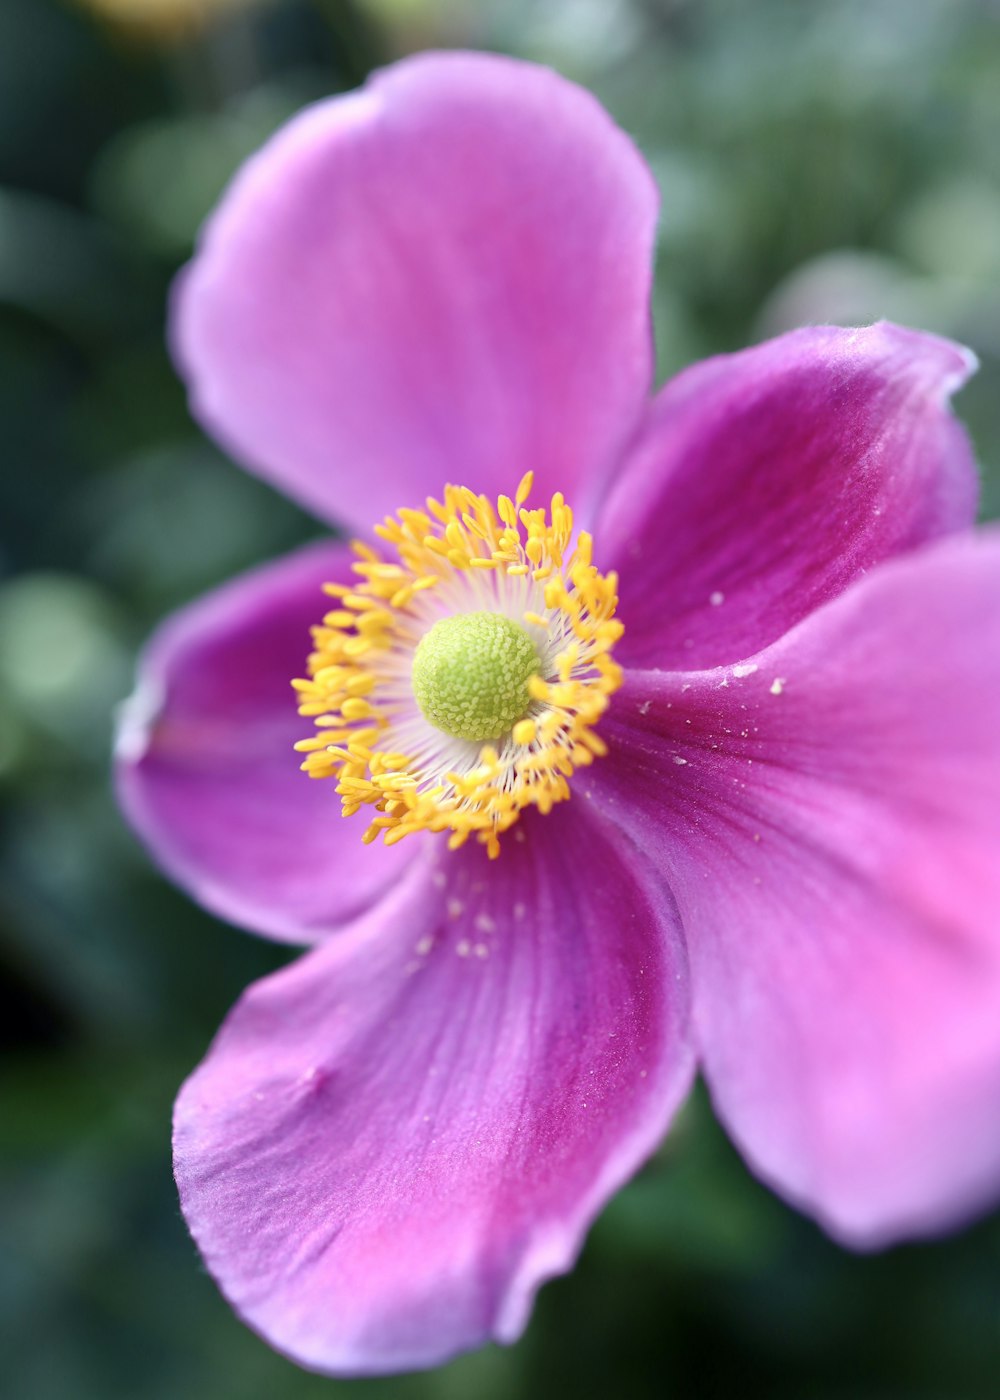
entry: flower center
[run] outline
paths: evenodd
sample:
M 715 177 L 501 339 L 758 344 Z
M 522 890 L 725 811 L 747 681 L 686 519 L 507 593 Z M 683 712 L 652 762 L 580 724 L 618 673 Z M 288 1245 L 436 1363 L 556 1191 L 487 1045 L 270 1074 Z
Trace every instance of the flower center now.
M 513 498 L 501 496 L 496 503 L 465 488 L 447 486 L 442 503 L 429 498 L 425 510 L 402 510 L 374 531 L 389 548 L 384 552 L 356 541 L 355 583 L 324 586 L 338 604 L 313 630 L 307 677 L 294 681 L 301 715 L 314 721 L 315 733 L 296 744 L 310 778 L 334 778 L 345 817 L 366 808 L 373 814 L 362 839 L 394 843 L 419 831 L 447 832 L 453 849 L 475 835 L 493 857 L 499 854 L 499 838 L 529 805 L 545 813 L 570 795 L 569 780 L 577 769 L 607 752 L 594 728 L 622 679 L 610 653 L 623 628 L 615 618 L 617 578 L 593 567 L 589 534 L 574 535 L 573 514 L 557 492 L 548 510 L 524 508 L 532 483 L 527 473 Z
M 481 611 L 441 619 L 423 636 L 414 653 L 412 672 L 413 693 L 422 713 L 440 732 L 464 740 L 499 740 L 527 711 L 531 700 L 527 682 L 540 668 L 539 652 L 524 627 L 503 614 Z

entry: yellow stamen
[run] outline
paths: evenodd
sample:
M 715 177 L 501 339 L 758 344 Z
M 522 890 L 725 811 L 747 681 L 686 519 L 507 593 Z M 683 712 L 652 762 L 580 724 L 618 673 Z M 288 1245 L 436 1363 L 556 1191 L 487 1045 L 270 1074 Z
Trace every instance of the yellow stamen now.
M 606 744 L 593 730 L 621 682 L 621 671 L 609 655 L 623 628 L 615 618 L 617 578 L 594 569 L 590 535 L 575 536 L 572 512 L 558 492 L 547 510 L 526 508 L 533 475 L 528 472 L 513 494 L 493 502 L 462 487 L 447 486 L 442 503 L 428 498 L 425 511 L 404 509 L 375 529 L 392 553 L 388 559 L 369 545 L 355 544 L 355 585 L 326 584 L 323 591 L 338 603 L 312 630 L 313 650 L 307 662 L 308 678 L 293 681 L 301 715 L 313 721 L 317 732 L 296 744 L 309 777 L 334 779 L 345 816 L 370 807 L 374 816 L 361 839 L 392 844 L 417 831 L 446 831 L 453 850 L 474 834 L 493 858 L 499 853 L 499 838 L 529 805 L 544 813 L 569 796 L 573 770 L 606 753 Z M 538 653 L 539 669 L 528 677 L 522 717 L 503 721 L 510 727 L 481 743 L 462 739 L 417 705 L 410 674 L 420 641 L 443 619 L 493 611 L 529 634 Z

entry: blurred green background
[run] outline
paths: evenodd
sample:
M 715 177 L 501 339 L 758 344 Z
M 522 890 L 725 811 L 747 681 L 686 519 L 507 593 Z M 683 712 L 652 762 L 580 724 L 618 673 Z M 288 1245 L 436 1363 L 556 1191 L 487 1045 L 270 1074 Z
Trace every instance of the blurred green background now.
M 430 1375 L 375 1382 L 335 1382 L 305 1374 L 272 1353 L 234 1319 L 202 1269 L 177 1212 L 167 1155 L 171 1098 L 241 988 L 288 955 L 212 921 L 156 876 L 115 812 L 107 781 L 110 711 L 128 690 L 134 650 L 160 616 L 227 575 L 318 533 L 316 525 L 230 464 L 191 424 L 162 343 L 165 294 L 201 220 L 236 164 L 303 101 L 359 84 L 370 68 L 415 48 L 453 44 L 493 48 L 545 61 L 591 87 L 646 151 L 664 192 L 655 310 L 662 372 L 808 320 L 866 321 L 882 315 L 963 338 L 981 355 L 983 372 L 959 400 L 986 471 L 986 515 L 1000 510 L 1000 275 L 1000 10 L 994 0 L 367 0 L 226 0 L 3 0 L 0 4 L 0 407 L 3 537 L 0 553 L 0 782 L 4 797 L 0 898 L 2 996 L 0 1387 L 11 1400 L 248 1400 L 336 1395 L 428 1400 L 513 1397 L 971 1397 L 1000 1395 L 1000 1216 L 946 1241 L 862 1258 L 842 1252 L 752 1181 L 697 1096 L 658 1158 L 604 1213 L 573 1276 L 546 1287 L 527 1335 L 515 1349 L 490 1349 Z

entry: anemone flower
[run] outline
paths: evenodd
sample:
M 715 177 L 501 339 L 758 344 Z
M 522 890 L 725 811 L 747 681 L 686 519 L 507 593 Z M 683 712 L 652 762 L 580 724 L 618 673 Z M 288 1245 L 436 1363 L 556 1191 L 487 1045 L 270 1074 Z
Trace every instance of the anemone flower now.
M 428 1366 L 487 1339 L 518 1336 L 539 1282 L 570 1267 L 594 1214 L 659 1143 L 697 1068 L 750 1168 L 844 1243 L 864 1248 L 949 1228 L 989 1202 L 1000 1183 L 1000 772 L 1000 540 L 973 532 L 975 465 L 946 401 L 973 368 L 972 355 L 944 340 L 893 326 L 809 329 L 689 368 L 652 399 L 648 298 L 657 198 L 645 163 L 592 97 L 550 72 L 493 56 L 416 57 L 379 74 L 362 92 L 309 107 L 237 174 L 177 291 L 172 342 L 198 418 L 244 465 L 360 539 L 319 543 L 240 578 L 170 619 L 151 642 L 120 734 L 119 787 L 127 814 L 165 870 L 222 918 L 312 951 L 246 991 L 178 1098 L 174 1149 L 183 1211 L 208 1267 L 240 1317 L 291 1358 L 332 1374 Z

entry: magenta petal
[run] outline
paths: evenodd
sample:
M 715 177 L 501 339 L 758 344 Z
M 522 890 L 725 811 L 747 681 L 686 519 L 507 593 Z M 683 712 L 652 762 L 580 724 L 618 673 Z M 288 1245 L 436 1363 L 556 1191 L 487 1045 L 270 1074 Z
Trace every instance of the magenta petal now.
M 344 936 L 248 990 L 177 1100 L 176 1170 L 184 1213 L 208 1265 L 231 1303 L 272 1344 L 306 1366 L 334 1373 L 380 1372 L 428 1366 L 490 1338 L 508 1342 L 521 1333 L 538 1283 L 570 1267 L 594 1213 L 656 1145 L 691 1078 L 686 975 L 670 908 L 652 871 L 631 849 L 619 849 L 571 803 L 547 818 L 523 819 L 494 864 L 475 846 L 449 856 L 434 870 L 416 866 L 393 899 Z
M 128 817 L 164 869 L 210 910 L 234 923 L 280 939 L 310 944 L 373 902 L 406 866 L 420 841 L 402 851 L 362 845 L 363 819 L 344 821 L 333 783 L 313 780 L 300 771 L 294 743 L 312 732 L 311 722 L 298 717 L 291 679 L 303 675 L 310 646 L 309 629 L 331 605 L 321 590 L 323 581 L 349 578 L 350 553 L 345 546 L 325 544 L 305 550 L 243 576 L 174 615 L 156 633 L 141 662 L 136 692 L 123 711 L 116 752 L 118 794 Z
M 601 561 L 620 570 L 620 616 L 627 627 L 618 655 L 630 666 L 697 668 L 738 660 L 768 645 L 878 562 L 973 522 L 976 498 L 976 471 L 966 436 L 947 410 L 947 400 L 976 366 L 970 352 L 936 337 L 882 324 L 859 330 L 817 328 L 798 331 L 741 353 L 709 360 L 683 373 L 664 389 L 601 522 Z
M 360 92 L 312 106 L 288 125 L 239 174 L 205 232 L 197 255 L 182 281 L 174 310 L 173 344 L 198 417 L 246 464 L 326 518 L 347 519 L 362 527 L 455 481 L 491 495 L 512 491 L 524 470 L 534 469 L 541 494 L 561 489 L 580 506 L 633 427 L 649 387 L 652 355 L 648 315 L 651 249 L 657 209 L 655 186 L 637 150 L 590 95 L 546 69 L 496 56 L 451 53 L 419 56 L 386 69 Z
M 632 675 L 607 726 L 615 757 L 594 768 L 595 798 L 634 799 L 634 838 L 662 861 L 688 939 L 697 1041 L 717 1109 L 759 1174 L 847 1242 L 867 1246 L 952 1225 L 1000 1194 L 1000 614 L 1000 534 L 944 542 L 880 568 L 753 661 L 710 673 Z

